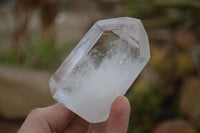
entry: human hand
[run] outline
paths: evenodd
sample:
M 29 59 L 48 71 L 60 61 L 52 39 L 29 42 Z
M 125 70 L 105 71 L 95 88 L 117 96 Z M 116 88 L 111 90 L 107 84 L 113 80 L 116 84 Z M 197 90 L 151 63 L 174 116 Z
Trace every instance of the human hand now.
M 48 107 L 35 109 L 32 111 L 30 113 L 27 117 L 25 121 L 19 130 L 18 133 L 126 133 L 128 125 L 130 112 L 130 106 L 129 102 L 127 98 L 123 96 L 119 96 L 113 103 L 111 108 L 110 115 L 107 121 L 101 123 L 93 124 L 89 124 L 88 122 L 76 115 L 71 111 L 62 105 L 58 103 Z

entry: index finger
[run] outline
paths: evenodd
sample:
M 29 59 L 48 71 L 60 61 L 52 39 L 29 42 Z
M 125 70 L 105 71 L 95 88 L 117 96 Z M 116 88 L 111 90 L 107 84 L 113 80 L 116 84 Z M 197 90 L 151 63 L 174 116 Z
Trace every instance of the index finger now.
M 43 110 L 44 114 L 43 114 L 45 119 L 47 123 L 51 129 L 51 131 L 60 131 L 64 130 L 64 129 L 71 121 L 74 118 L 75 114 L 73 112 L 59 103 L 57 103 L 53 105 L 48 107 L 43 108 Z
M 51 132 L 56 131 L 62 132 L 64 129 L 70 122 L 74 117 L 75 116 L 74 113 L 59 103 L 55 103 L 57 104 L 43 108 L 37 108 L 30 112 L 22 126 L 19 131 L 19 133 L 24 133 L 26 132 L 33 133 L 31 132 L 35 133 L 37 129 L 37 132 L 47 132 L 50 130 Z

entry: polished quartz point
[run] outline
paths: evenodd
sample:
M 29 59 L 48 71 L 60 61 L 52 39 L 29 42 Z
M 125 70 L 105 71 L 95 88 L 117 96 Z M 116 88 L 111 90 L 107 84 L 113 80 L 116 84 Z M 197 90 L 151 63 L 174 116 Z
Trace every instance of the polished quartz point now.
M 138 19 L 126 17 L 122 17 L 120 18 L 116 18 L 97 21 L 83 38 L 64 61 L 62 64 L 50 79 L 49 83 L 54 100 L 55 99 L 62 104 L 75 113 L 89 122 L 94 123 L 103 122 L 108 118 L 111 106 L 116 97 L 125 94 L 133 82 L 142 70 L 149 60 L 150 56 L 150 52 L 148 38 L 145 30 L 140 20 Z

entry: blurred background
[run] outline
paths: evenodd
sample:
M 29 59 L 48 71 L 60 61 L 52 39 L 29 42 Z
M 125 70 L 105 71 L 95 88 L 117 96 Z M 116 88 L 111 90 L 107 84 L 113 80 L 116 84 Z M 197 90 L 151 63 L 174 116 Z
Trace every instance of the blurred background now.
M 48 85 L 48 80 L 62 62 L 74 47 L 89 29 L 97 20 L 101 19 L 125 16 L 141 18 L 149 36 L 151 52 L 151 60 L 131 87 L 126 95 L 130 101 L 132 110 L 129 124 L 128 133 L 196 133 L 200 132 L 200 23 L 200 0 L 95 0 L 0 0 L 0 132 L 5 133 L 11 133 L 16 132 L 24 120 L 26 116 L 33 108 L 51 105 L 54 101 L 51 97 Z

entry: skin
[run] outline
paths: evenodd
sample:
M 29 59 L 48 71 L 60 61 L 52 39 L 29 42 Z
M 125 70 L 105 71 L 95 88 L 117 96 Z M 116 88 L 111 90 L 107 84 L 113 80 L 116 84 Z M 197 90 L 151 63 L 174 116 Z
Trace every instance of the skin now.
M 119 96 L 113 103 L 111 109 L 109 118 L 104 122 L 95 124 L 91 124 L 86 121 L 78 116 L 62 105 L 58 103 L 55 104 L 51 106 L 43 108 L 37 108 L 30 112 L 25 121 L 19 130 L 18 133 L 126 133 L 128 125 L 130 112 L 130 106 L 129 102 L 127 98 L 123 96 Z

